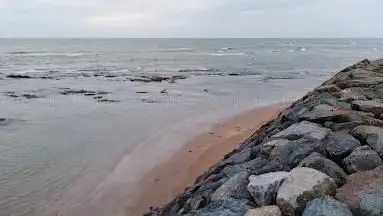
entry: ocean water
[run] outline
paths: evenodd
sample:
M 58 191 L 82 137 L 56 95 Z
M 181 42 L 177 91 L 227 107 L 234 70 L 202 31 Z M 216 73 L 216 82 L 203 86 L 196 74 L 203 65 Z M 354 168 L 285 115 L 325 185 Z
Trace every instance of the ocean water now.
M 187 139 L 208 127 L 209 123 L 255 106 L 296 99 L 321 83 L 343 68 L 365 58 L 375 59 L 383 56 L 383 39 L 0 39 L 0 118 L 6 118 L 0 122 L 0 215 L 24 216 L 65 215 L 124 215 L 124 202 L 132 195 L 130 190 L 143 174 L 181 146 Z M 172 83 L 167 80 L 160 82 L 143 82 L 131 80 L 152 77 L 183 76 Z

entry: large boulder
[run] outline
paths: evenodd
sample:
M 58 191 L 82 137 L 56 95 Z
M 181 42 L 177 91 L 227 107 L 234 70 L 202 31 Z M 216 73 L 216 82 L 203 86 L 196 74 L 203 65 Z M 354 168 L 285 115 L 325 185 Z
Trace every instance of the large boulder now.
M 275 138 L 298 139 L 304 137 L 309 137 L 314 139 L 321 140 L 325 138 L 331 131 L 332 130 L 323 127 L 317 124 L 307 121 L 303 121 L 292 125 L 286 129 L 272 136 L 274 138 Z
M 250 173 L 246 170 L 243 171 L 237 174 L 232 177 L 217 189 L 211 196 L 211 201 L 216 201 L 225 200 L 229 198 L 244 199 L 242 198 L 247 199 L 251 197 L 247 189 L 247 187 L 249 180 L 248 180 Z
M 280 186 L 290 175 L 290 173 L 286 172 L 271 172 L 273 173 L 269 173 L 260 175 L 256 175 L 250 176 L 249 181 L 248 187 L 247 187 L 255 202 L 258 206 L 264 206 L 268 205 L 275 204 L 276 197 Z
M 316 198 L 326 195 L 330 195 L 334 194 L 336 189 L 336 185 L 333 179 L 327 175 L 311 168 L 300 167 L 293 169 L 290 173 L 290 177 L 282 183 L 277 195 L 277 203 L 281 210 L 285 216 L 294 216 L 301 213 L 305 207 L 308 202 Z
M 383 104 L 381 100 L 357 100 L 352 102 L 352 108 L 356 110 L 360 110 L 362 111 L 374 113 L 377 116 L 381 116 L 379 115 L 383 114 Z
M 364 93 L 363 90 L 365 89 L 361 88 L 349 88 L 345 89 L 340 92 L 341 98 L 338 100 L 342 101 L 351 102 L 355 100 L 367 100 L 367 98 Z
M 382 216 L 383 214 L 383 192 L 370 192 L 368 193 L 364 193 L 360 195 L 359 200 L 359 211 L 360 215 L 367 216 Z
M 347 205 L 336 200 L 331 197 L 328 196 L 324 196 L 313 200 L 308 203 L 302 215 L 303 216 L 353 216 L 352 212 L 350 210 L 347 206 Z
M 355 138 L 346 132 L 344 131 L 338 131 L 328 136 L 326 140 L 325 141 L 325 145 L 326 151 L 329 157 L 333 160 L 339 162 L 341 161 L 347 156 L 356 148 L 361 146 L 359 141 Z
M 310 155 L 301 161 L 301 163 L 297 166 L 302 167 L 309 167 L 324 173 L 334 179 L 335 183 L 339 186 L 344 184 L 347 177 L 347 175 L 343 170 L 343 169 L 339 167 L 336 163 L 326 158 L 320 154 L 315 152 Z
M 350 155 L 343 160 L 343 165 L 347 172 L 351 174 L 357 172 L 365 171 L 373 169 L 383 164 L 382 160 L 375 151 L 374 151 L 368 146 L 362 146 L 357 148 L 350 154 Z
M 321 104 L 316 106 L 311 111 L 302 115 L 301 118 L 302 119 L 314 122 L 321 123 L 325 121 L 328 121 L 343 122 L 347 121 L 347 111 L 343 109 L 341 109 L 325 104 Z
M 342 202 L 346 203 L 353 212 L 358 214 L 362 211 L 369 212 L 375 212 L 376 208 L 370 206 L 378 206 L 382 203 L 374 203 L 381 199 L 379 194 L 383 193 L 383 165 L 372 170 L 363 172 L 356 173 L 352 175 L 348 176 L 346 184 L 337 190 L 336 199 Z
M 282 214 L 278 206 L 265 206 L 260 208 L 254 209 L 252 209 L 247 212 L 245 216 L 282 216 Z
M 285 145 L 274 148 L 270 155 L 270 159 L 279 161 L 283 164 L 291 168 L 291 169 L 296 167 L 303 159 L 311 154 L 311 153 L 316 152 L 323 153 L 324 151 L 324 147 L 320 141 L 305 138 L 301 138 L 301 139 L 293 141 L 291 141 Z
M 383 129 L 379 127 L 362 125 L 355 128 L 352 132 L 353 135 L 364 142 L 370 146 L 379 154 L 379 156 L 383 157 Z

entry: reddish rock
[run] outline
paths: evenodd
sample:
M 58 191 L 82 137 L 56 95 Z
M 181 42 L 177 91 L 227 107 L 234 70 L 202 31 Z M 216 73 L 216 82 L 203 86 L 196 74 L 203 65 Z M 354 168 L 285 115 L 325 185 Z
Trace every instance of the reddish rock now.
M 342 187 L 338 189 L 336 195 L 336 199 L 347 204 L 354 211 L 358 209 L 359 205 L 360 195 L 371 192 L 383 192 L 383 165 L 373 170 L 369 171 L 362 172 L 351 175 L 347 178 L 347 183 Z

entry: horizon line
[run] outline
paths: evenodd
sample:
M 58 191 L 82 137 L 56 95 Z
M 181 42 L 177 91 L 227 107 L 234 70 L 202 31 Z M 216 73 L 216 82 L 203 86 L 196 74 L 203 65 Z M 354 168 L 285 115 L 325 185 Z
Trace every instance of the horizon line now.
M 383 39 L 383 37 L 0 37 L 0 39 Z

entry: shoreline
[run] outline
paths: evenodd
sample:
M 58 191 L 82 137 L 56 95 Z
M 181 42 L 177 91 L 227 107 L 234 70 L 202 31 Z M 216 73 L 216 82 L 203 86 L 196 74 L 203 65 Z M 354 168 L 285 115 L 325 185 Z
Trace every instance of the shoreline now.
M 141 215 L 150 210 L 150 207 L 163 205 L 170 201 L 175 197 L 183 192 L 184 188 L 192 184 L 198 176 L 210 167 L 223 158 L 223 156 L 231 151 L 263 125 L 275 117 L 285 108 L 291 103 L 289 102 L 284 102 L 264 106 L 256 107 L 252 109 L 221 120 L 221 121 L 212 125 L 208 131 L 203 131 L 198 135 L 189 140 L 167 160 L 152 169 L 148 173 L 144 175 L 125 208 L 125 215 Z

